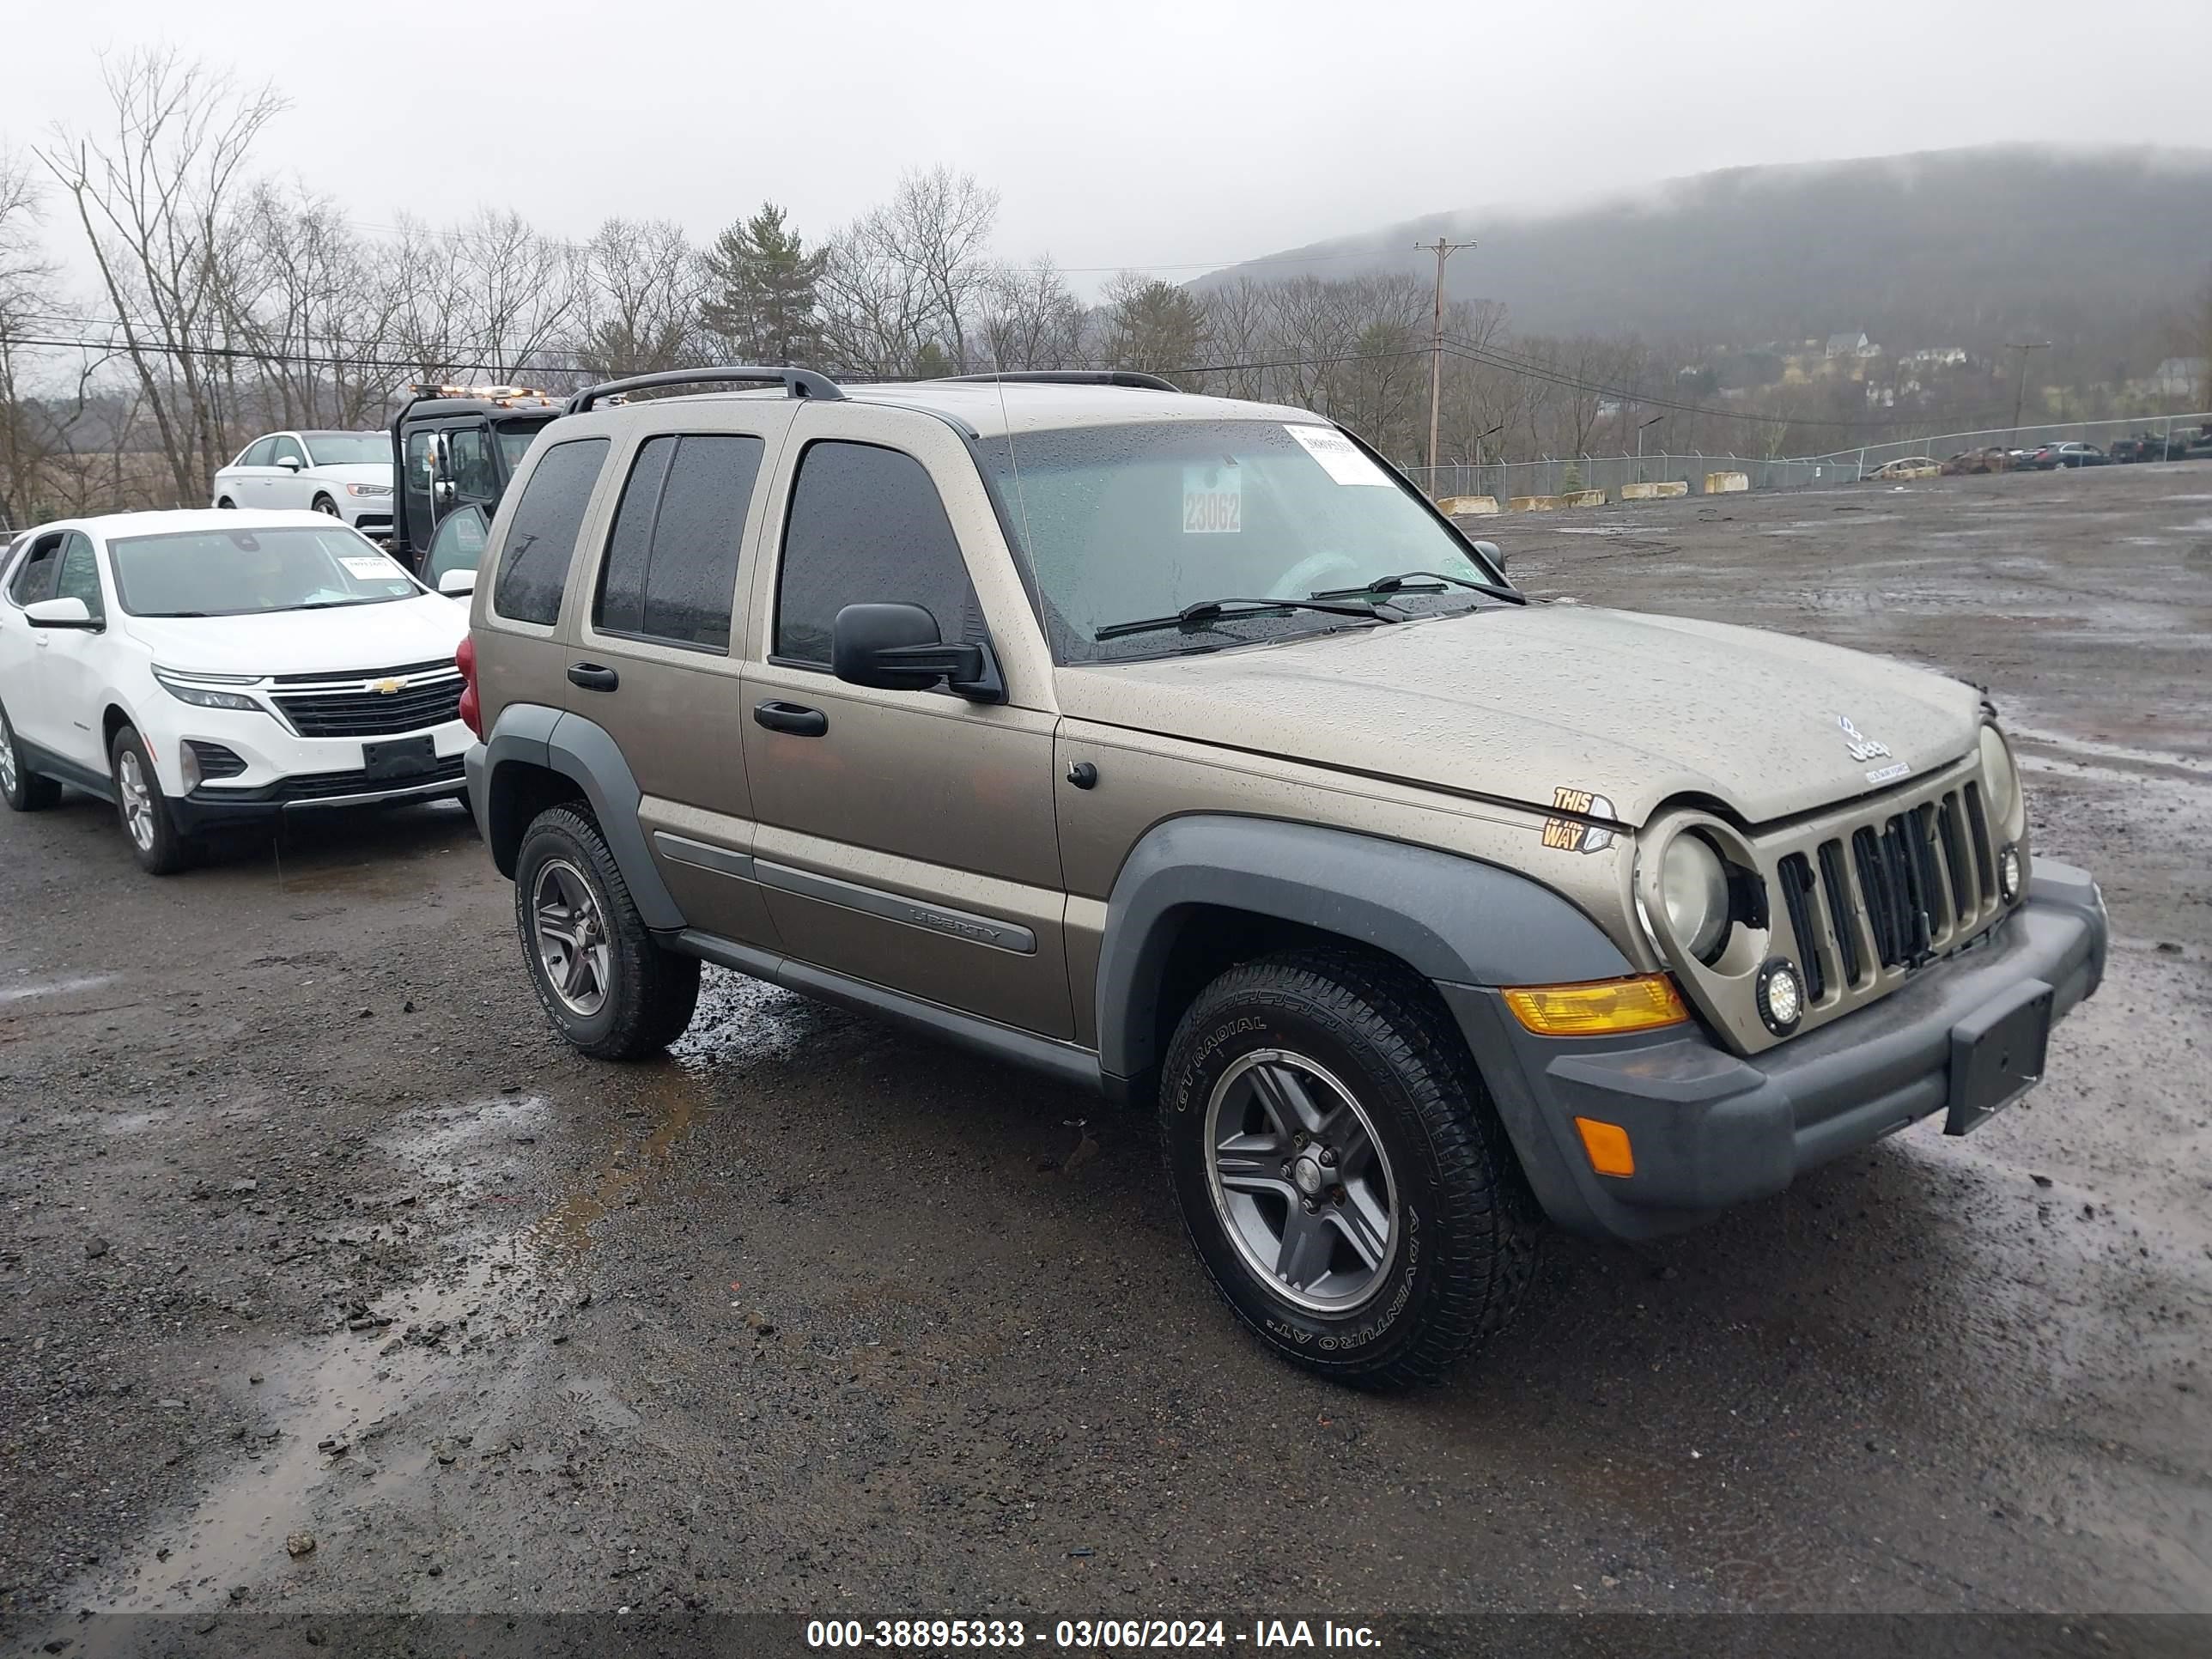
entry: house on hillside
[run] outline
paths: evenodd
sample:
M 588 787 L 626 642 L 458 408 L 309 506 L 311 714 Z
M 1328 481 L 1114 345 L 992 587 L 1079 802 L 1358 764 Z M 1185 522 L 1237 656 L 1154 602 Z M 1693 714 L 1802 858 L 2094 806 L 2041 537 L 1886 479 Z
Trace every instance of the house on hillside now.
M 1969 354 L 1963 349 L 1953 346 L 1918 349 L 1905 355 L 1900 360 L 1903 364 L 1917 368 L 1948 368 L 1966 367 L 1969 362 Z
M 2162 361 L 2140 385 L 2140 389 L 2149 395 L 2164 398 L 2194 398 L 2208 383 L 2208 359 L 2203 356 L 2173 356 Z
M 1827 337 L 1823 354 L 1826 359 L 1853 358 L 1864 359 L 1881 356 L 1881 348 L 1871 342 L 1863 330 L 1832 334 Z

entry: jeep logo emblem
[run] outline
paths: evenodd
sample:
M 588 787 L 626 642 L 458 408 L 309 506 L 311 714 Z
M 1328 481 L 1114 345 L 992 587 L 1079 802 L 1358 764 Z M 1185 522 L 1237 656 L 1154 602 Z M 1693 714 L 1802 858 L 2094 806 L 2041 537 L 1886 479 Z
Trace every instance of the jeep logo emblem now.
M 1863 762 L 1876 758 L 1888 757 L 1892 752 L 1887 745 L 1862 733 L 1849 716 L 1838 716 L 1838 725 L 1845 739 L 1850 755 L 1854 761 Z

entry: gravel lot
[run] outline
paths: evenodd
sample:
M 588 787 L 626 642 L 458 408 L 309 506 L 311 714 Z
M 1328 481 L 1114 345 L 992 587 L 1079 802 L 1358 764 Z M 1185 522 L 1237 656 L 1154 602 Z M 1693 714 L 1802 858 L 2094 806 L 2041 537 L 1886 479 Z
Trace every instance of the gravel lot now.
M 2116 946 L 2105 991 L 2060 1028 L 2045 1086 L 1964 1142 L 1929 1123 L 1692 1236 L 1638 1249 L 1552 1239 L 1528 1313 L 1449 1387 L 1395 1399 L 1344 1394 L 1274 1364 L 1241 1335 L 1187 1256 L 1145 1120 L 716 970 L 677 1058 L 626 1070 L 574 1060 L 553 1037 L 519 968 L 508 890 L 450 805 L 297 830 L 168 882 L 138 874 L 106 808 L 86 799 L 0 824 L 0 1643 L 69 1632 L 77 1610 L 788 1610 L 849 1614 L 1427 1609 L 2212 1610 L 2212 464 L 1680 501 L 1496 524 L 1518 580 L 1537 592 L 1750 623 L 1938 665 L 1990 689 L 2021 739 L 2038 848 L 2094 869 L 2112 905 Z

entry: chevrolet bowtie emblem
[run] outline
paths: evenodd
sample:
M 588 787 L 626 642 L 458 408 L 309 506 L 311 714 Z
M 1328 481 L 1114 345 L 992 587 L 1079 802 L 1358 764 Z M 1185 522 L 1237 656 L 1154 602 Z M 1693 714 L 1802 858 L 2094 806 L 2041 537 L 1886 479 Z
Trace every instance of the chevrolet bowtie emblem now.
M 383 695 L 394 695 L 404 690 L 408 683 L 404 678 L 392 678 L 373 682 L 370 689 Z

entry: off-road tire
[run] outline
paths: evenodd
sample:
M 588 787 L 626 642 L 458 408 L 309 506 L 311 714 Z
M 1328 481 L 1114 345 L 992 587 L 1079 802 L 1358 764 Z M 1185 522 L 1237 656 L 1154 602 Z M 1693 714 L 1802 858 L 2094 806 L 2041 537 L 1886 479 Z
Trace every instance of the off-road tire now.
M 5 764 L 0 764 L 0 799 L 4 799 L 10 808 L 19 812 L 48 810 L 58 803 L 63 786 L 53 778 L 31 772 L 4 708 L 0 708 L 0 747 L 6 748 Z
M 1435 1381 L 1515 1311 L 1533 1275 L 1538 1212 L 1490 1097 L 1457 1030 L 1431 990 L 1411 973 L 1357 951 L 1312 948 L 1256 959 L 1228 970 L 1201 991 L 1177 1027 L 1163 1065 L 1160 1094 L 1163 1149 L 1169 1176 L 1194 1249 L 1219 1292 L 1261 1341 L 1297 1364 L 1346 1383 L 1379 1389 Z M 1293 1051 L 1322 1062 L 1350 1091 L 1370 1120 L 1389 1161 L 1401 1219 L 1401 1243 L 1378 1289 L 1352 1312 L 1320 1313 L 1294 1305 L 1246 1262 L 1214 1206 L 1206 1132 L 1207 1103 L 1217 1083 L 1243 1055 L 1268 1048 Z
M 126 725 L 118 728 L 110 747 L 111 774 L 119 825 L 140 866 L 149 874 L 164 877 L 186 869 L 192 860 L 195 847 L 177 828 L 150 753 L 135 727 Z M 134 763 L 144 789 L 149 837 L 142 843 L 134 828 L 132 800 L 126 780 L 130 763 Z
M 532 984 L 547 1014 L 566 1041 L 583 1053 L 600 1059 L 624 1060 L 650 1057 L 661 1052 L 689 1026 L 698 995 L 701 964 L 698 959 L 665 950 L 655 943 L 639 915 L 618 865 L 592 818 L 574 806 L 561 805 L 542 811 L 526 830 L 517 854 L 514 884 L 518 935 Z M 565 1006 L 548 975 L 533 927 L 532 896 L 544 865 L 557 857 L 582 872 L 605 917 L 610 972 L 604 1005 L 587 1018 Z

